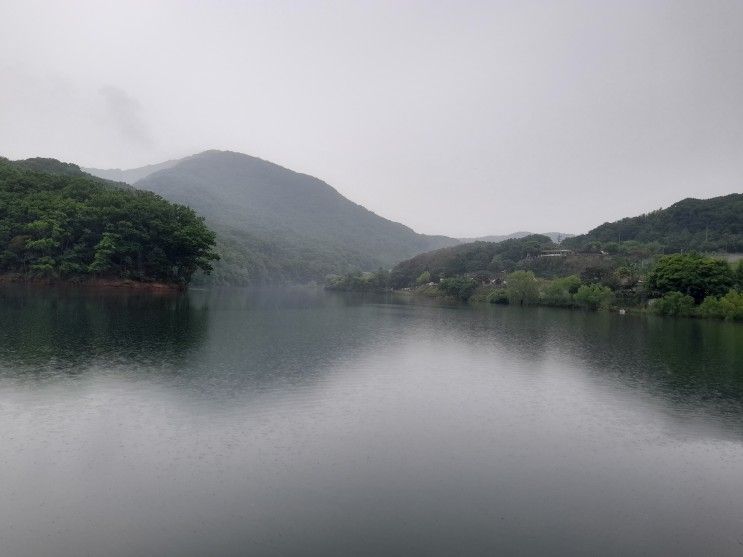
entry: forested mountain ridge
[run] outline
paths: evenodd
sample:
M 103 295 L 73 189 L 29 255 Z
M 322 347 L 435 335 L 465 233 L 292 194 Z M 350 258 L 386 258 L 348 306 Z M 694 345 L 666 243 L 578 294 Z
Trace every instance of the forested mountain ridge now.
M 414 285 L 423 273 L 427 273 L 428 280 L 437 281 L 441 278 L 476 273 L 495 273 L 511 269 L 519 262 L 528 257 L 536 257 L 544 250 L 558 247 L 546 236 L 537 234 L 519 238 L 514 238 L 499 242 L 488 242 L 478 241 L 440 249 L 420 254 L 408 260 L 399 263 L 391 270 L 391 285 L 397 288 Z
M 255 157 L 228 151 L 207 151 L 178 161 L 175 165 L 155 172 L 136 182 L 134 187 L 153 191 L 172 201 L 188 205 L 204 216 L 211 227 L 216 230 L 222 261 L 216 266 L 213 281 L 217 283 L 250 284 L 322 281 L 327 274 L 347 272 L 354 269 L 368 270 L 390 265 L 420 253 L 459 242 L 451 237 L 420 235 L 404 225 L 386 219 L 347 199 L 325 182 Z
M 34 157 L 26 159 L 13 161 L 5 159 L 1 159 L 6 163 L 16 167 L 38 172 L 68 176 L 90 176 L 85 172 L 76 164 L 63 162 L 52 158 Z
M 631 241 L 645 244 L 657 243 L 662 251 L 669 252 L 687 251 L 720 252 L 743 252 L 743 194 L 736 193 L 728 195 L 706 199 L 688 198 L 678 202 L 665 209 L 660 209 L 640 216 L 625 218 L 615 222 L 602 224 L 587 233 L 564 240 L 563 245 L 576 249 L 590 247 L 592 243 L 611 244 L 610 249 L 623 242 Z
M 190 208 L 168 202 L 157 195 L 91 176 L 81 171 L 77 166 L 50 159 L 31 159 L 15 162 L 0 158 L 0 273 L 17 275 L 21 279 L 85 280 L 92 278 L 123 279 L 144 282 L 188 283 L 196 270 L 209 271 L 216 256 L 213 252 L 214 235 Z

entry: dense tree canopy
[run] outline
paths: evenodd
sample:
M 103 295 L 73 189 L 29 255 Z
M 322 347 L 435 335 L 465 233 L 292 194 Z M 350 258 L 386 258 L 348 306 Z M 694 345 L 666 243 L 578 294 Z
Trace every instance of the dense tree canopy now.
M 549 237 L 541 235 L 531 235 L 522 238 L 506 240 L 498 243 L 477 241 L 421 254 L 398 264 L 392 271 L 392 283 L 394 287 L 412 286 L 421 275 L 427 272 L 429 280 L 437 281 L 441 278 L 460 275 L 468 273 L 509 271 L 514 269 L 517 262 L 536 256 L 543 250 L 555 247 Z
M 665 209 L 660 209 L 647 214 L 600 225 L 586 234 L 566 239 L 562 244 L 575 249 L 598 249 L 602 247 L 607 251 L 619 250 L 628 240 L 635 245 L 655 245 L 667 253 L 692 250 L 708 252 L 743 252 L 743 194 L 731 194 L 724 196 L 701 200 L 691 198 L 682 200 Z
M 670 292 L 679 292 L 692 297 L 696 303 L 700 303 L 706 296 L 717 296 L 726 293 L 734 284 L 734 275 L 729 265 L 723 261 L 693 253 L 687 254 L 676 254 L 662 257 L 647 278 L 647 285 L 650 291 L 661 295 Z
M 214 235 L 192 209 L 168 202 L 153 193 L 133 190 L 124 185 L 109 182 L 87 175 L 74 165 L 66 165 L 50 159 L 32 159 L 15 162 L 0 158 L 0 273 L 18 273 L 24 276 L 65 279 L 95 277 L 186 283 L 197 270 L 211 271 L 210 262 L 218 257 L 213 253 Z
M 519 305 L 532 304 L 538 302 L 540 293 L 538 284 L 535 275 L 530 271 L 516 271 L 506 276 L 506 290 L 509 301 L 509 303 Z

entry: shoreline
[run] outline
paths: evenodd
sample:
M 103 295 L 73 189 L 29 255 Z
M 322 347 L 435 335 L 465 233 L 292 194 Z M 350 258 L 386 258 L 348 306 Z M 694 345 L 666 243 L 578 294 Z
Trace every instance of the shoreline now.
M 488 300 L 488 294 L 492 289 L 485 287 L 480 287 L 469 297 L 465 300 L 443 293 L 434 285 L 421 285 L 423 286 L 378 290 L 349 290 L 324 288 L 329 291 L 365 293 L 393 295 L 413 299 L 436 301 L 472 307 L 498 306 L 505 307 L 519 307 L 518 305 L 506 303 L 497 303 Z M 743 324 L 740 319 L 727 319 L 709 315 L 690 314 L 686 315 L 665 315 L 654 312 L 651 305 L 630 305 L 620 306 L 612 304 L 598 307 L 587 307 L 576 304 L 561 304 L 547 303 L 540 301 L 525 304 L 521 307 L 539 307 L 590 313 L 601 312 L 625 316 L 646 316 L 650 315 L 661 318 L 688 319 Z
M 159 282 L 146 282 L 129 279 L 101 278 L 69 279 L 69 280 L 54 278 L 38 278 L 28 277 L 18 274 L 1 274 L 0 279 L 0 287 L 9 285 L 18 286 L 43 287 L 51 287 L 55 288 L 64 287 L 111 290 L 124 290 L 158 292 L 180 292 L 188 290 L 188 286 L 183 284 Z

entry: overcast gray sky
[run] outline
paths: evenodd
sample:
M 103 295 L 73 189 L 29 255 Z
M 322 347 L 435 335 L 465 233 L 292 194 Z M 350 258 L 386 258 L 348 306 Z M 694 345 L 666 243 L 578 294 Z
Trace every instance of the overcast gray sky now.
M 421 232 L 471 236 L 520 230 L 582 232 L 604 221 L 645 212 L 688 196 L 703 197 L 743 191 L 743 1 L 543 1 L 314 2 L 148 1 L 137 2 L 1 0 L 0 5 L 0 154 L 8 157 L 51 156 L 86 166 L 129 168 L 214 148 L 245 152 L 324 179 L 349 198 Z

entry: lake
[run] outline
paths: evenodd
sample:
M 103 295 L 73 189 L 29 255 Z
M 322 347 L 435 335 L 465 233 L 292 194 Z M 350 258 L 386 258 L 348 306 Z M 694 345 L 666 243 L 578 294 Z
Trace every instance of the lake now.
M 246 555 L 743 555 L 743 326 L 729 323 L 532 308 L 446 306 L 403 298 L 368 297 L 301 289 L 278 291 L 192 291 L 184 295 L 5 287 L 0 292 L 0 552 L 3 556 Z

